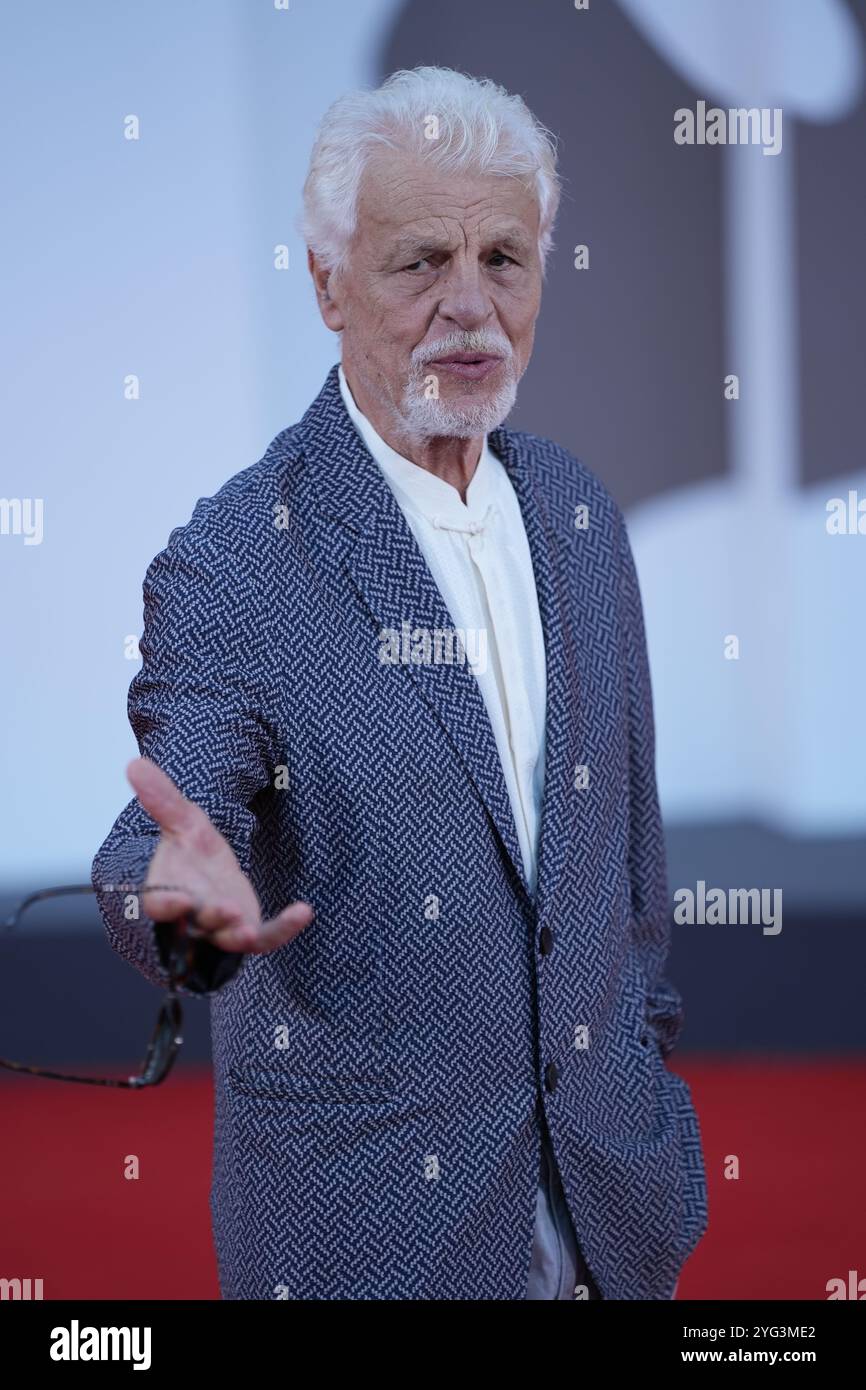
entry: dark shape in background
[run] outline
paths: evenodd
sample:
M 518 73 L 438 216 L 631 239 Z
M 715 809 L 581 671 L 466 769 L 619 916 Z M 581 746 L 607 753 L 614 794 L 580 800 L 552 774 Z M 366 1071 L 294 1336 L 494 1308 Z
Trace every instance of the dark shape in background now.
M 397 69 L 432 63 L 491 78 L 523 96 L 532 110 L 557 137 L 564 188 L 533 361 L 523 381 L 511 424 L 559 440 L 601 477 L 622 506 L 727 471 L 722 378 L 734 368 L 727 360 L 723 300 L 722 163 L 700 148 L 674 145 L 672 112 L 713 94 L 696 90 L 667 65 L 612 0 L 595 0 L 587 12 L 564 5 L 527 6 L 522 0 L 475 0 L 470 10 L 459 0 L 438 0 L 434 21 L 424 0 L 407 0 L 382 49 L 377 81 Z M 861 467 L 866 423 L 866 276 L 861 265 L 866 238 L 866 103 L 862 102 L 846 120 L 824 124 L 797 122 L 797 197 L 803 482 L 808 483 Z M 591 270 L 573 269 L 573 247 L 589 246 Z M 851 10 L 866 36 L 863 6 Z
M 567 5 L 527 5 L 521 0 L 475 0 L 470 10 L 459 0 L 443 0 L 435 6 L 435 23 L 424 0 L 408 0 L 384 47 L 377 77 L 381 81 L 394 70 L 426 64 L 447 66 L 496 81 L 523 96 L 532 111 L 557 137 L 563 189 L 533 358 L 522 384 L 510 424 L 559 441 L 597 473 L 624 508 L 655 493 L 724 473 L 722 247 L 722 164 L 701 150 L 673 144 L 673 111 L 698 97 L 656 55 L 616 5 L 597 2 L 582 13 Z M 589 246 L 590 270 L 574 270 L 574 246 Z
M 866 446 L 866 270 L 863 263 L 866 244 L 866 101 L 862 100 L 846 119 L 828 124 L 798 123 L 796 180 L 802 481 L 807 484 L 863 468 Z M 861 3 L 848 6 L 866 42 L 866 8 Z

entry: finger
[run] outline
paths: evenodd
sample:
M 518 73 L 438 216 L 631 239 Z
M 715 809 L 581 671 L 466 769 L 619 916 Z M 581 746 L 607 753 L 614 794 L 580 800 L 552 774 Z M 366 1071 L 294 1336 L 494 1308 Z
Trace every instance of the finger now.
M 180 832 L 193 829 L 201 810 L 183 795 L 169 776 L 156 764 L 146 757 L 139 757 L 128 764 L 126 774 L 142 806 L 164 831 Z
M 220 932 L 238 931 L 247 928 L 250 939 L 254 940 L 257 934 L 256 923 L 250 912 L 255 913 L 255 906 L 251 909 L 249 905 L 232 901 L 231 899 L 222 898 L 215 900 L 209 900 L 199 905 L 195 915 L 195 925 L 206 935 L 211 937 Z
M 182 916 L 196 912 L 200 905 L 201 900 L 188 890 L 181 887 L 145 886 L 140 890 L 141 907 L 143 912 L 154 921 L 172 921 Z
M 247 919 L 231 922 L 209 933 L 209 939 L 221 949 L 256 954 L 267 953 L 295 938 L 309 925 L 315 915 L 312 906 L 303 902 L 297 902 L 290 905 L 270 921 L 254 924 Z
M 294 939 L 310 924 L 314 917 L 314 910 L 310 904 L 300 901 L 287 906 L 274 918 L 259 925 L 258 932 L 258 945 L 247 949 L 262 953 L 269 952 Z

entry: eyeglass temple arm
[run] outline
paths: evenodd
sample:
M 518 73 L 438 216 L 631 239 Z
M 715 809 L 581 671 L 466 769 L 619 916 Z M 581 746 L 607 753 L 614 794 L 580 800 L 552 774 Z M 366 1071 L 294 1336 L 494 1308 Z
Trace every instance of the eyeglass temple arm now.
M 216 947 L 204 937 L 191 935 L 189 929 L 192 923 L 191 915 L 187 914 L 172 922 L 153 922 L 160 963 L 170 979 L 170 987 L 177 987 L 193 994 L 207 994 L 217 991 L 236 974 L 243 959 L 243 953 L 227 952 Z M 135 883 L 125 884 L 100 884 L 96 890 L 93 885 L 65 885 L 35 891 L 18 902 L 3 923 L 4 929 L 13 931 L 26 909 L 37 902 L 71 894 L 88 894 L 111 891 L 141 891 Z M 170 885 L 151 886 L 150 891 L 169 891 Z

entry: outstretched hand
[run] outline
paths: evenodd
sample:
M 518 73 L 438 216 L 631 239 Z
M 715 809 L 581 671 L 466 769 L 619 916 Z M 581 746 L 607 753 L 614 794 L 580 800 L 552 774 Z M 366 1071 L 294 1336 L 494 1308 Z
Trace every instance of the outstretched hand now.
M 154 921 L 172 921 L 186 913 L 194 913 L 196 925 L 203 936 L 224 951 L 267 954 L 293 939 L 314 919 L 311 905 L 302 901 L 291 903 L 272 919 L 263 921 L 259 901 L 231 846 L 200 807 L 186 798 L 166 773 L 145 756 L 131 760 L 125 772 L 141 804 L 160 827 L 160 839 L 152 857 L 143 892 L 147 894 L 143 909 Z M 168 885 L 171 891 L 159 890 L 158 885 Z

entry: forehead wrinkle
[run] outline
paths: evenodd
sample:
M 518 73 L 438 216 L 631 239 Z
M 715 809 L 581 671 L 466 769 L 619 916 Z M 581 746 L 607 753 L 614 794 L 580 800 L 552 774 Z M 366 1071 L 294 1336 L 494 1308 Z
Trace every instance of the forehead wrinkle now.
M 492 189 L 468 190 L 471 202 L 451 201 L 459 196 L 458 191 L 435 178 L 436 170 L 381 165 L 369 180 L 365 178 L 359 202 L 359 221 L 355 232 L 377 262 L 383 257 L 417 259 L 418 254 L 451 253 L 458 247 L 467 250 L 474 239 L 490 247 L 509 240 L 520 256 L 531 254 L 534 231 L 528 224 L 524 229 L 521 214 L 527 210 L 520 206 L 527 189 L 511 180 Z
M 422 228 L 401 233 L 389 247 L 396 254 L 410 253 L 416 250 L 449 252 L 458 241 L 468 250 L 471 232 L 459 226 L 454 233 L 449 233 L 448 228 L 443 226 L 441 235 L 435 231 Z M 531 238 L 519 226 L 512 224 L 501 224 L 486 231 L 479 229 L 481 246 L 506 246 L 525 251 L 531 246 Z
M 381 207 L 381 195 L 374 197 L 376 181 L 389 195 L 387 206 L 393 215 L 407 202 L 417 201 L 424 209 L 424 215 L 450 217 L 464 222 L 495 215 L 497 205 L 506 199 L 507 192 L 515 185 L 509 178 L 507 188 L 503 177 L 503 187 L 494 191 L 486 188 L 467 203 L 456 202 L 442 209 L 441 202 L 455 196 L 453 189 L 431 179 L 428 171 L 424 170 L 403 175 L 399 167 L 391 169 L 386 166 L 374 172 L 372 178 L 364 180 L 360 202 Z

